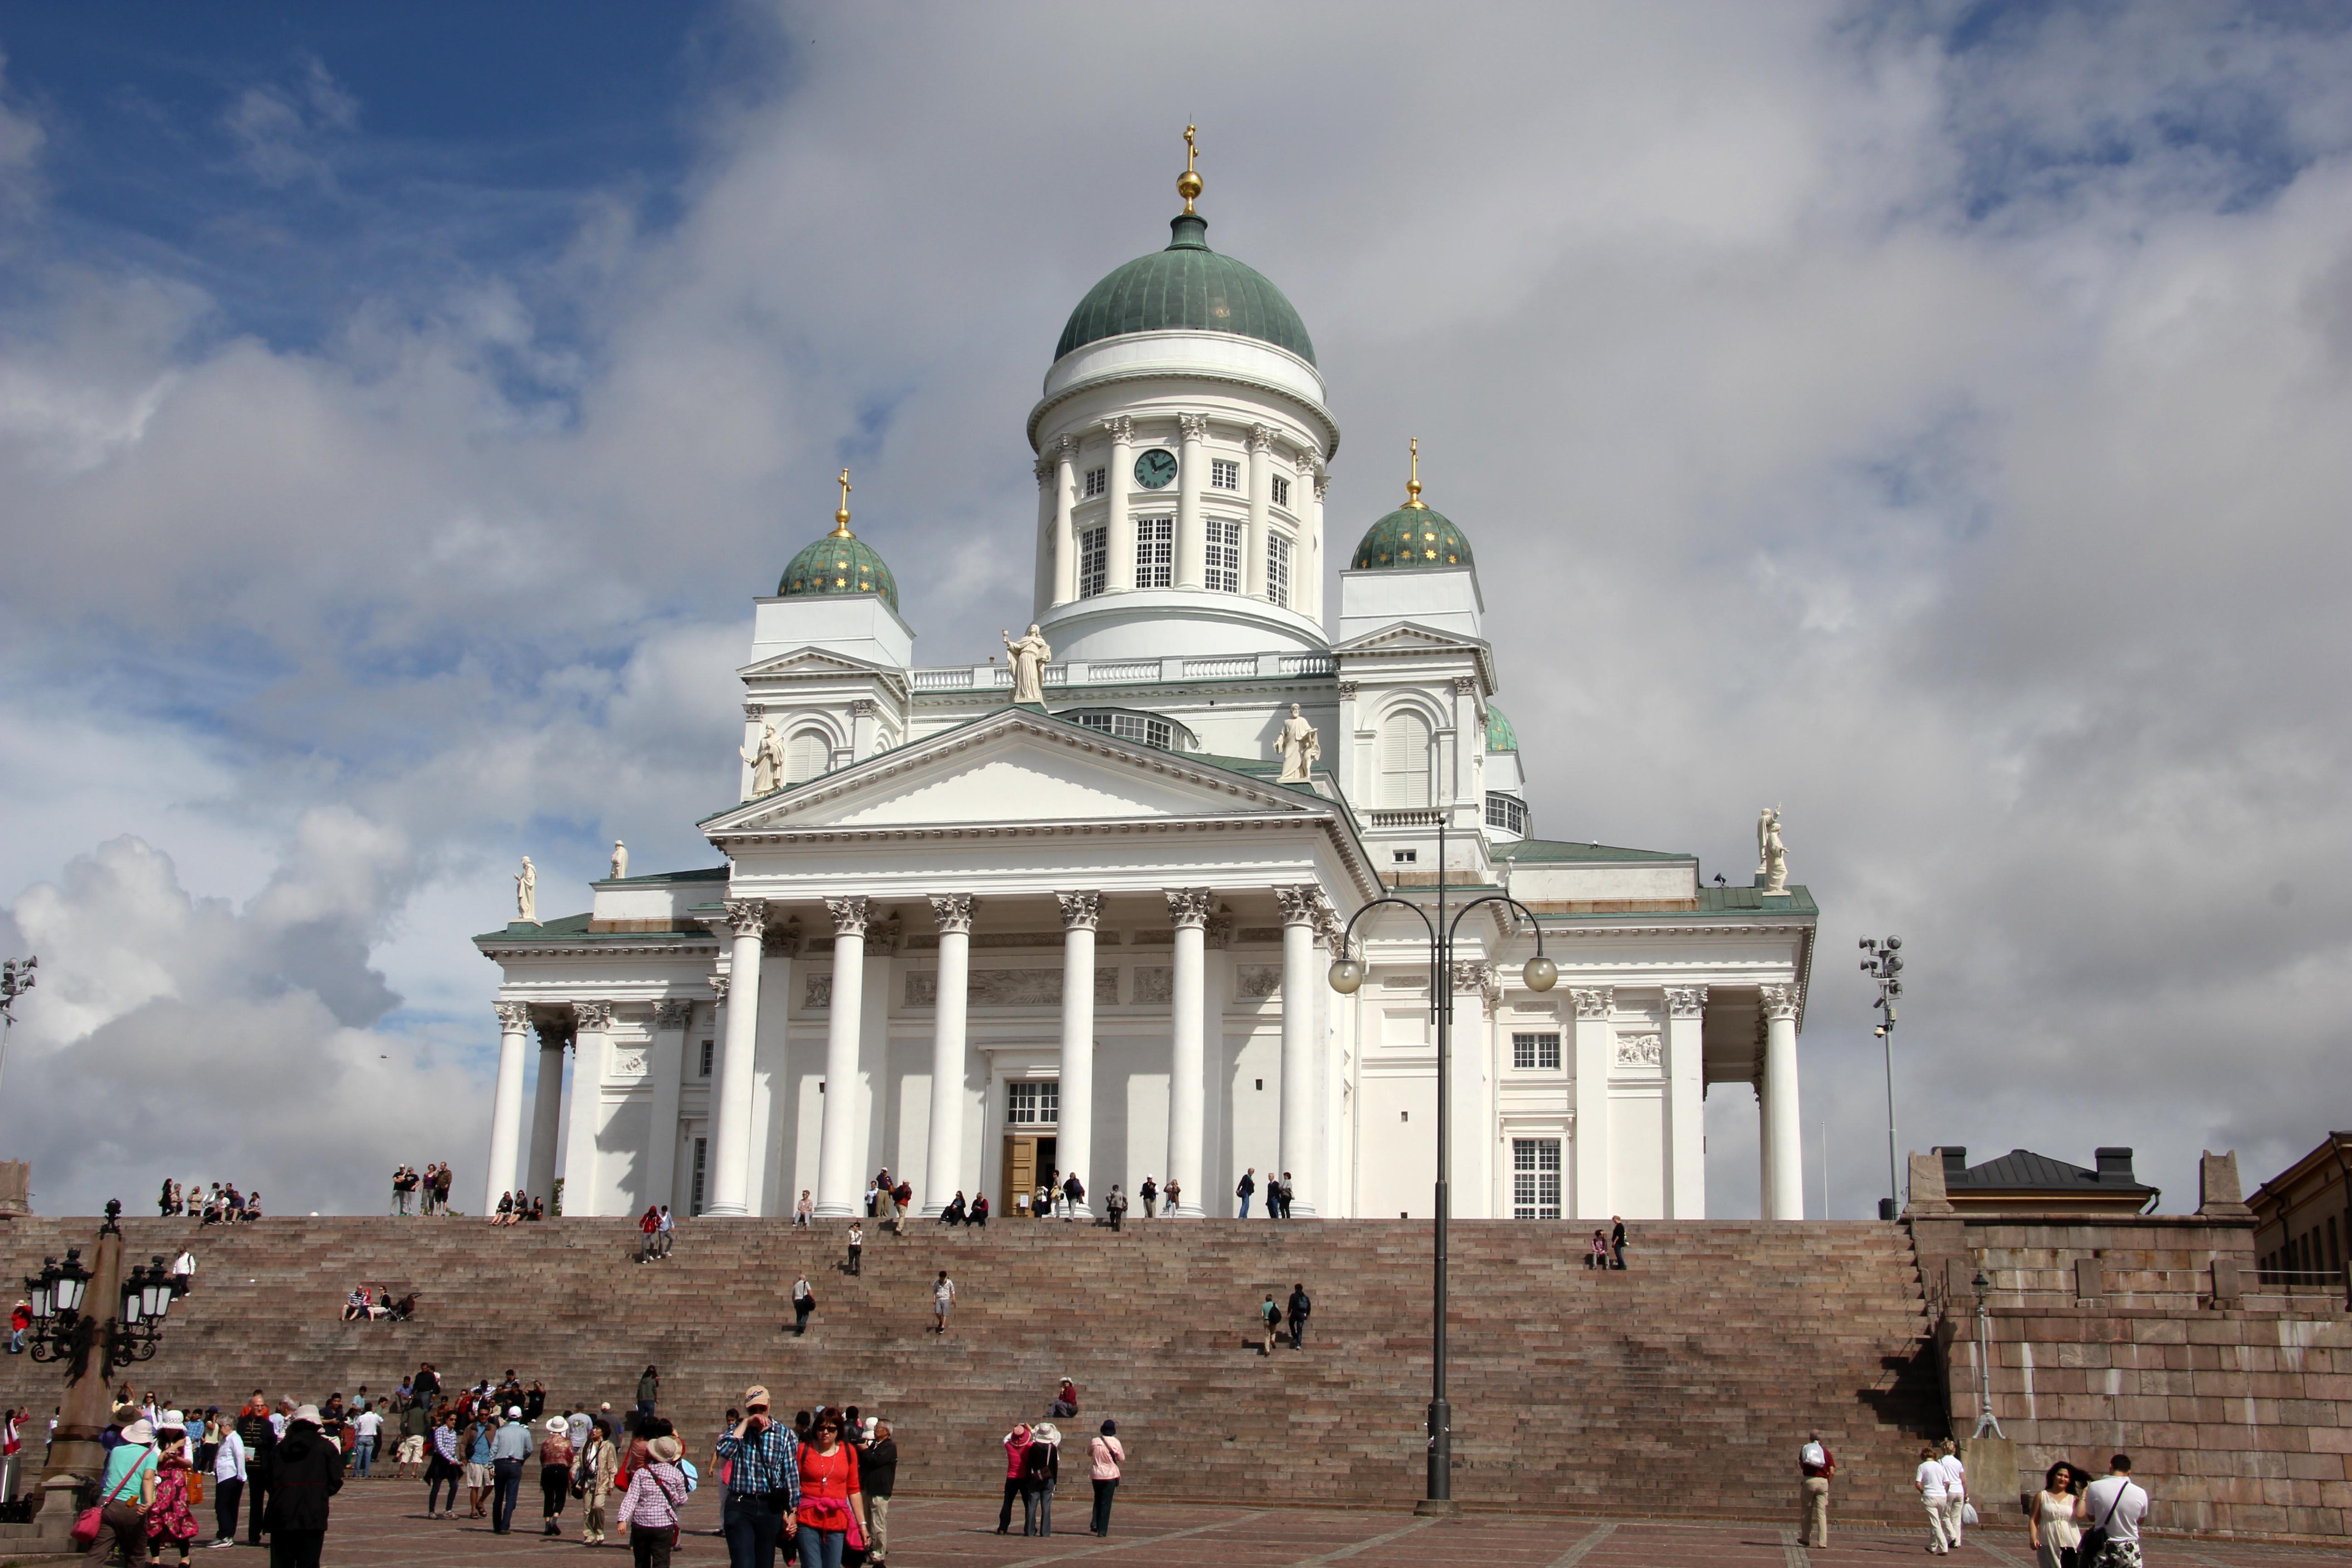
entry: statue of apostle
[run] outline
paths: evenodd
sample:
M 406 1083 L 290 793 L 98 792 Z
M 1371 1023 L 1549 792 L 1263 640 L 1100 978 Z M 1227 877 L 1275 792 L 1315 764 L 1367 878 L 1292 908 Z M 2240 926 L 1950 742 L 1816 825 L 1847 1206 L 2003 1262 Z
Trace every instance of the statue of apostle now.
M 1759 853 L 1759 875 L 1763 891 L 1776 894 L 1785 892 L 1787 882 L 1785 848 L 1781 835 L 1780 811 L 1775 807 L 1768 807 L 1760 814 L 1758 828 Z
M 536 872 L 530 858 L 527 855 L 522 858 L 520 870 L 514 878 L 517 887 L 517 919 L 520 923 L 536 924 L 535 901 Z
M 1009 632 L 1002 632 L 1013 672 L 1013 701 L 1016 704 L 1043 704 L 1043 678 L 1052 656 L 1052 649 L 1042 636 L 1038 624 L 1032 623 L 1024 638 L 1016 642 L 1010 638 Z
M 772 721 L 764 721 L 762 733 L 755 748 L 750 751 L 738 751 L 741 760 L 752 765 L 753 776 L 750 798 L 764 796 L 780 787 L 785 773 L 782 742 Z
M 1277 782 L 1287 784 L 1309 782 L 1311 765 L 1321 758 L 1318 731 L 1302 717 L 1299 704 L 1292 703 L 1289 715 L 1276 739 L 1276 750 L 1283 764 Z
M 625 879 L 627 874 L 628 854 L 625 842 L 616 838 L 614 844 L 610 863 L 610 877 L 614 879 Z

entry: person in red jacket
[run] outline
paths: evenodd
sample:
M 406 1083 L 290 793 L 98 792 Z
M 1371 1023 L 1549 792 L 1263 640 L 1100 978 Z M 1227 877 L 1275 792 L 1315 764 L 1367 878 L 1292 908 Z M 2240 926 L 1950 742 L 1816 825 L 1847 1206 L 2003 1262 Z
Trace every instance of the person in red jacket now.
M 650 1260 L 654 1255 L 660 1228 L 660 1214 L 657 1206 L 650 1205 L 640 1220 L 641 1244 L 637 1261 L 641 1264 Z
M 996 1533 L 1008 1534 L 1012 1510 L 1015 1500 L 1020 1495 L 1024 1459 L 1031 1440 L 1030 1427 L 1025 1424 L 1018 1424 L 1003 1439 L 1006 1454 L 1006 1469 L 1003 1500 Z

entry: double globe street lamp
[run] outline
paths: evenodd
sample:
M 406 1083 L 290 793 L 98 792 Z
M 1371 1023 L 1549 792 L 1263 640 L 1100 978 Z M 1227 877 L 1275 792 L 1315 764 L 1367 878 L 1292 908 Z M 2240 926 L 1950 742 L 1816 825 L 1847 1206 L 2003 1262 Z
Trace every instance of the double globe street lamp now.
M 100 1241 L 100 1268 L 94 1270 L 82 1263 L 80 1247 L 68 1247 L 64 1261 L 47 1257 L 41 1274 L 24 1279 L 33 1320 L 29 1349 L 36 1362 L 73 1361 L 76 1378 L 80 1377 L 91 1350 L 101 1350 L 100 1379 L 109 1378 L 115 1368 L 153 1359 L 171 1304 L 184 1289 L 184 1283 L 158 1255 L 123 1273 L 121 1268 L 120 1200 L 109 1200 Z M 97 1342 L 101 1325 L 100 1311 L 110 1293 L 102 1291 L 96 1305 L 89 1301 L 90 1287 L 112 1263 L 116 1312 L 103 1321 L 104 1344 Z
M 1372 900 L 1357 910 L 1344 931 L 1338 959 L 1329 966 L 1328 984 L 1339 994 L 1353 994 L 1361 987 L 1366 971 L 1362 961 L 1353 956 L 1356 924 L 1380 907 L 1392 905 L 1411 910 L 1423 923 L 1430 944 L 1430 994 L 1437 1040 L 1436 1136 L 1432 1398 L 1427 1410 L 1427 1492 L 1415 1512 L 1434 1515 L 1454 1512 L 1450 1491 L 1451 1448 L 1450 1409 L 1447 1399 L 1447 1290 L 1451 1131 L 1450 1042 L 1453 1005 L 1453 955 L 1456 930 L 1464 918 L 1485 904 L 1508 905 L 1533 929 L 1538 951 L 1522 970 L 1523 982 L 1531 992 L 1548 992 L 1557 984 L 1558 966 L 1542 952 L 1542 932 L 1532 911 L 1507 895 L 1489 894 L 1466 902 L 1448 921 L 1446 904 L 1446 831 L 1440 822 L 1435 921 L 1419 904 L 1393 896 Z

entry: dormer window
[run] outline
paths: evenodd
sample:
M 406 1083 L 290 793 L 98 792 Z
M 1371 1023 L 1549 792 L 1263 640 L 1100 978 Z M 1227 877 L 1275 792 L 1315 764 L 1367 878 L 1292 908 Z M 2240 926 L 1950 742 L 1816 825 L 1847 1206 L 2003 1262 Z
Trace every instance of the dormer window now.
M 1213 459 L 1211 466 L 1211 487 L 1214 489 L 1230 491 L 1236 491 L 1240 489 L 1238 461 Z
M 1160 750 L 1175 750 L 1176 730 L 1170 721 L 1150 715 L 1116 710 L 1070 712 L 1062 716 L 1082 726 Z
M 1086 471 L 1083 482 L 1083 495 L 1085 499 L 1094 499 L 1101 496 L 1107 492 L 1107 468 L 1097 467 Z

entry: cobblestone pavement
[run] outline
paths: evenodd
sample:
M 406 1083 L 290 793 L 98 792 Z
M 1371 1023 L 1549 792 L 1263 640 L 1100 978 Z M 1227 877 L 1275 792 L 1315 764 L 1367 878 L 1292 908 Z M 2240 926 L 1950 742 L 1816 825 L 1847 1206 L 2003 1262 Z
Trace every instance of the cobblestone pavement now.
M 1925 1531 L 1834 1528 L 1831 1548 L 1812 1552 L 1798 1546 L 1796 1530 L 1760 1523 L 1608 1521 L 1560 1516 L 1469 1513 L 1451 1521 L 1428 1521 L 1398 1511 L 1118 1503 L 1108 1541 L 1087 1532 L 1091 1497 L 1083 1482 L 1056 1498 L 1056 1534 L 1047 1539 L 1020 1537 L 994 1535 L 995 1501 L 981 1498 L 899 1498 L 890 1514 L 892 1568 L 1040 1568 L 1066 1560 L 1097 1560 L 1101 1568 L 1310 1568 L 1358 1559 L 1367 1568 L 1435 1558 L 1496 1568 L 1820 1568 L 1922 1561 Z M 352 1481 L 335 1500 L 325 1561 L 382 1568 L 427 1568 L 520 1560 L 626 1564 L 625 1542 L 590 1552 L 578 1542 L 579 1505 L 568 1504 L 560 1541 L 542 1536 L 538 1490 L 527 1487 L 511 1536 L 493 1536 L 486 1521 L 426 1519 L 420 1485 Z M 2347 1568 L 2352 1553 L 2329 1548 L 2151 1538 L 2146 1543 L 2147 1568 L 2288 1568 L 2305 1563 Z M 1951 1568 L 2032 1568 L 2033 1555 L 2021 1527 L 1972 1531 Z M 673 1561 L 680 1564 L 725 1564 L 715 1498 L 707 1487 L 689 1502 L 687 1533 Z M 265 1553 L 241 1547 L 194 1555 L 207 1568 L 262 1563 Z M 209 1528 L 209 1504 L 197 1511 Z

